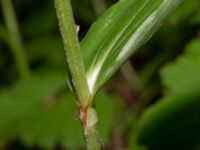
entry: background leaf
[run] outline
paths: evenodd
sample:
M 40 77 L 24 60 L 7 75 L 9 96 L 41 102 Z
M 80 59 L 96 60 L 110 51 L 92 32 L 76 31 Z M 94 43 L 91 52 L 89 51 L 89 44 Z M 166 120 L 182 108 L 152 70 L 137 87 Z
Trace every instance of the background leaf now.
M 146 110 L 138 126 L 138 130 L 135 136 L 133 135 L 137 140 L 136 140 L 139 144 L 146 145 L 149 150 L 170 149 L 181 149 L 186 150 L 191 149 L 191 150 L 195 149 L 200 141 L 200 123 L 199 119 L 200 107 L 200 72 L 199 68 L 200 64 L 200 56 L 199 49 L 200 43 L 198 39 L 192 41 L 186 46 L 186 50 L 185 54 L 181 56 L 173 63 L 171 63 L 162 69 L 161 76 L 163 80 L 163 83 L 166 89 L 165 92 L 165 97 L 158 102 L 158 103 Z
M 81 125 L 78 119 L 78 114 L 74 96 L 69 92 L 64 91 L 64 85 L 65 77 L 57 73 L 50 73 L 49 74 L 37 75 L 28 80 L 18 82 L 14 87 L 5 90 L 0 93 L 0 141 L 7 139 L 12 139 L 17 137 L 27 145 L 32 146 L 37 145 L 46 149 L 50 149 L 54 148 L 59 143 L 63 148 L 72 150 L 78 148 L 83 147 L 84 143 L 82 137 Z M 120 99 L 115 96 L 111 97 L 101 93 L 96 98 L 97 109 L 99 114 L 99 125 L 101 133 L 102 141 L 104 144 L 110 139 L 108 138 L 112 128 L 112 119 L 116 110 L 119 109 L 120 104 Z M 115 101 L 109 101 L 114 97 Z M 100 111 L 103 109 L 105 111 Z

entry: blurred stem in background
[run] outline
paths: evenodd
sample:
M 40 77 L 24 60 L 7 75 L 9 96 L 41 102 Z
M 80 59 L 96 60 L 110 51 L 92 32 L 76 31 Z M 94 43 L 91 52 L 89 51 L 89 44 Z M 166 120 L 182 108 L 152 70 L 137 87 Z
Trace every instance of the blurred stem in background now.
M 137 92 L 139 92 L 143 90 L 143 88 L 140 82 L 139 76 L 137 74 L 130 61 L 129 59 L 120 69 L 121 72 L 124 78 L 127 82 L 131 89 Z
M 101 15 L 106 9 L 107 8 L 106 3 L 102 0 L 91 0 L 93 7 L 97 17 Z
M 30 73 L 27 60 L 24 52 L 24 48 L 22 43 L 22 39 L 20 33 L 17 21 L 12 3 L 12 1 L 10 0 L 1 0 L 3 13 L 8 32 L 9 32 L 9 36 L 8 41 L 7 41 L 11 49 L 15 59 L 18 69 L 20 75 L 23 79 L 28 77 L 30 74 Z

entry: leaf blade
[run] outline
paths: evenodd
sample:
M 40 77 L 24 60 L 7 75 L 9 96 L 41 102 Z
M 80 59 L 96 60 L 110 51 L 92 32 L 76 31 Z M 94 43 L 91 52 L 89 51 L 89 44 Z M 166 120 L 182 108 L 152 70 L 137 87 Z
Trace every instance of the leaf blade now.
M 163 0 L 145 0 L 137 1 L 139 0 L 132 1 L 128 0 L 124 0 L 119 2 L 112 7 L 101 17 L 97 20 L 90 30 L 81 43 L 81 47 L 82 53 L 86 67 L 87 79 L 91 95 L 94 95 L 105 83 L 120 67 L 132 54 L 152 36 L 161 24 L 166 18 L 183 0 Z M 98 40 L 96 39 L 98 34 Z

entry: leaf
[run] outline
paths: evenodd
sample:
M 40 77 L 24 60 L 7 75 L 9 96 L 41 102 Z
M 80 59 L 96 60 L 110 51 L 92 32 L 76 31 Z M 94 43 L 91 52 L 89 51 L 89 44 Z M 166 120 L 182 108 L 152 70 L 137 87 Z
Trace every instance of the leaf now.
M 28 80 L 20 81 L 12 87 L 5 90 L 0 93 L 0 141 L 8 139 L 13 139 L 18 138 L 27 145 L 31 147 L 36 145 L 45 149 L 53 149 L 58 143 L 62 147 L 66 149 L 74 150 L 83 147 L 84 143 L 82 137 L 82 133 L 80 121 L 78 119 L 78 114 L 74 97 L 69 91 L 65 92 L 59 96 L 56 96 L 65 83 L 65 77 L 57 73 L 51 73 L 40 75 L 35 75 Z M 109 100 L 114 98 L 101 93 L 99 93 L 96 98 L 97 107 L 99 118 L 99 125 L 101 133 L 102 142 L 106 143 L 109 139 L 109 134 L 112 129 L 112 120 L 114 113 L 119 105 L 119 97 L 114 102 Z
M 174 96 L 165 98 L 159 103 L 146 111 L 141 121 L 138 126 L 139 130 L 136 136 L 138 144 L 147 146 L 149 150 L 174 150 L 181 149 L 183 150 L 194 149 L 200 140 L 200 122 L 199 118 L 200 108 L 200 100 L 199 102 L 200 96 L 195 93 L 188 93 L 186 94 L 178 94 Z
M 135 137 L 135 141 L 130 142 L 134 145 L 135 142 L 141 144 L 147 146 L 149 150 L 178 150 L 176 149 L 186 150 L 190 149 L 191 150 L 195 149 L 198 145 L 200 140 L 200 121 L 199 117 L 200 111 L 200 72 L 199 68 L 200 64 L 200 55 L 199 51 L 200 45 L 200 40 L 193 40 L 186 46 L 186 50 L 184 55 L 180 56 L 175 62 L 169 64 L 162 69 L 161 74 L 162 80 L 166 90 L 165 93 L 166 94 L 158 103 L 146 110 L 139 123 L 137 131 Z
M 158 28 L 165 19 L 183 0 L 122 0 L 106 11 L 103 16 L 98 19 L 92 26 L 81 43 L 81 50 L 83 54 L 84 59 L 86 68 L 88 84 L 90 89 L 91 94 L 94 95 L 105 83 L 120 67 L 135 51 L 149 39 Z
M 199 69 L 200 61 L 200 42 L 199 38 L 188 43 L 185 50 L 186 54 L 182 56 L 177 59 L 177 61 L 167 66 L 162 70 L 161 75 L 163 79 L 163 84 L 169 91 L 167 92 L 171 93 L 186 92 L 189 90 L 198 90 L 198 88 L 200 84 L 200 73 Z
M 187 44 L 185 49 L 188 57 L 190 57 L 192 59 L 198 59 L 200 56 L 200 39 L 198 38 L 199 39 L 194 39 L 192 40 Z

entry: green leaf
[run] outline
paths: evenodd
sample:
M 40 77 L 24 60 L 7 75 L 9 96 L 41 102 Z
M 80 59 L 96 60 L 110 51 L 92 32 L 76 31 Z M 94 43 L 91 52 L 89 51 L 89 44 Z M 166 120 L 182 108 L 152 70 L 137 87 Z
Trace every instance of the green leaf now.
M 31 147 L 35 145 L 47 149 L 52 149 L 57 145 L 55 144 L 60 144 L 62 148 L 73 150 L 83 147 L 84 143 L 82 136 L 81 125 L 78 116 L 77 106 L 76 105 L 74 96 L 69 91 L 59 94 L 62 89 L 60 89 L 64 86 L 65 80 L 65 76 L 58 73 L 51 73 L 40 75 L 34 75 L 31 79 L 17 82 L 16 85 L 5 90 L 0 92 L 0 141 L 9 139 L 13 139 L 18 138 L 27 145 Z M 112 129 L 112 123 L 111 121 L 119 105 L 119 98 L 108 96 L 102 93 L 99 93 L 96 98 L 97 107 L 99 118 L 99 125 L 101 133 L 102 141 L 105 144 L 109 139 L 109 134 Z M 115 101 L 110 101 L 110 99 L 115 99 Z
M 200 83 L 200 73 L 199 69 L 200 61 L 200 40 L 198 39 L 194 40 L 193 40 L 187 44 L 185 51 L 185 55 L 182 56 L 177 59 L 177 61 L 164 67 L 161 73 L 161 74 L 163 81 L 163 85 L 167 88 L 168 92 L 167 94 L 170 93 L 189 92 L 189 90 L 198 90 Z
M 185 49 L 188 57 L 190 57 L 192 59 L 198 59 L 200 56 L 200 39 L 198 38 L 199 39 L 194 39 L 192 40 L 187 44 Z
M 162 69 L 161 74 L 162 80 L 165 87 L 165 97 L 161 99 L 158 103 L 152 106 L 146 110 L 139 124 L 138 125 L 138 129 L 135 137 L 135 141 L 131 141 L 133 146 L 135 142 L 147 146 L 149 150 L 175 150 L 179 149 L 184 150 L 192 150 L 197 147 L 200 140 L 200 122 L 199 118 L 200 110 L 200 68 L 199 70 L 200 62 L 200 42 L 198 39 L 192 41 L 186 46 L 186 50 L 185 54 L 181 56 L 174 62 L 169 64 Z
M 98 19 L 92 26 L 81 43 L 81 49 L 84 58 L 86 69 L 88 83 L 91 94 L 94 95 L 102 86 L 137 49 L 147 41 L 154 33 L 158 29 L 161 24 L 166 18 L 183 0 L 122 0 L 106 11 L 103 16 Z
M 142 145 L 146 145 L 149 150 L 175 150 L 179 149 L 184 150 L 193 150 L 200 141 L 200 122 L 199 118 L 200 108 L 200 98 L 199 94 L 193 92 L 185 94 L 178 94 L 174 96 L 165 98 L 159 103 L 146 111 L 139 125 L 139 130 L 137 134 L 136 133 L 137 138 L 137 142 Z

